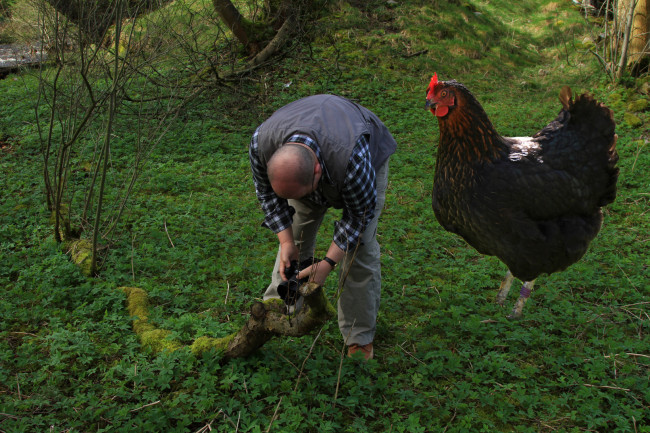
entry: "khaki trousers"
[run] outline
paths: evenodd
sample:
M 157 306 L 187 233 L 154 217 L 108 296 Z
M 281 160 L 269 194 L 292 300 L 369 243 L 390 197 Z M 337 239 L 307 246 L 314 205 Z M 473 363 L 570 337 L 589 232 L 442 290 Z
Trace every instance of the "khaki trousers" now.
M 341 333 L 347 345 L 357 344 L 364 345 L 374 341 L 377 317 L 380 303 L 381 285 L 380 247 L 376 237 L 378 220 L 384 205 L 389 173 L 388 160 L 376 171 L 377 201 L 374 216 L 361 237 L 362 243 L 354 250 L 348 251 L 344 259 L 338 265 L 338 276 L 337 293 L 340 288 L 338 300 L 338 322 Z M 300 262 L 314 255 L 316 237 L 324 216 L 328 208 L 314 203 L 308 200 L 289 200 L 289 204 L 295 208 L 292 227 L 294 239 L 300 251 Z M 264 295 L 264 299 L 279 298 L 276 287 L 282 281 L 279 271 L 280 251 L 278 251 L 270 285 Z

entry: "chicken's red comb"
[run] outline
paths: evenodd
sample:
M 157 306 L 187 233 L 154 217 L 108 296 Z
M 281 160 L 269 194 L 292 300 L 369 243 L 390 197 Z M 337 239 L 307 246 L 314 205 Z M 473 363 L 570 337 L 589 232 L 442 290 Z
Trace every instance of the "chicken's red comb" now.
M 430 84 L 427 90 L 427 98 L 432 98 L 435 86 L 438 84 L 438 80 L 437 73 L 433 73 L 435 74 L 432 76 Z
M 438 83 L 438 79 L 437 74 L 435 71 L 434 73 L 431 80 L 429 88 L 432 89 Z

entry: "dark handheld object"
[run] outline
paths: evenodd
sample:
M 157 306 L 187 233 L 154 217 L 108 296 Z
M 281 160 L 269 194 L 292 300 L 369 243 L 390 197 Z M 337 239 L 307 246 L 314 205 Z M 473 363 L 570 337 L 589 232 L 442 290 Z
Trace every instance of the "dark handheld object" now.
M 290 279 L 287 281 L 282 281 L 277 287 L 277 292 L 284 301 L 286 305 L 290 306 L 294 305 L 300 297 L 300 294 L 298 290 L 300 286 L 309 280 L 309 276 L 299 279 L 297 277 L 300 271 L 321 260 L 311 257 L 299 263 L 297 260 L 291 261 L 289 267 L 285 268 L 285 275 Z

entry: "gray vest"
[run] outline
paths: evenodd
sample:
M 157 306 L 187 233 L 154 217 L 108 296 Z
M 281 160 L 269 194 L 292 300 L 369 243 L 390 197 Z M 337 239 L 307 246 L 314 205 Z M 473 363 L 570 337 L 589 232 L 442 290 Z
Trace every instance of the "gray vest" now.
M 314 95 L 293 102 L 275 111 L 258 129 L 258 151 L 261 162 L 265 165 L 277 149 L 286 143 L 290 136 L 298 133 L 307 135 L 316 141 L 320 149 L 322 158 L 333 183 L 329 185 L 321 185 L 326 197 L 334 207 L 340 207 L 339 196 L 342 188 L 346 170 L 353 148 L 361 135 L 365 135 L 368 140 L 372 166 L 377 170 L 396 150 L 397 144 L 387 128 L 376 115 L 367 109 L 342 97 L 331 95 Z

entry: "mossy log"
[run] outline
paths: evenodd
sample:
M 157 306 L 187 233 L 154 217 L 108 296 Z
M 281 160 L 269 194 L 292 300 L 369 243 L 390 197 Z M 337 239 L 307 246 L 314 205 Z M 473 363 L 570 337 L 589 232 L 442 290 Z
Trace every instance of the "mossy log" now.
M 79 268 L 82 273 L 86 276 L 91 276 L 92 272 L 92 268 L 91 264 L 92 260 L 92 243 L 85 239 L 73 239 L 75 240 L 70 240 L 64 243 L 64 250 L 71 255 L 71 259 Z
M 299 290 L 304 299 L 304 306 L 295 314 L 289 315 L 285 313 L 286 309 L 284 302 L 278 299 L 273 299 L 262 302 L 255 302 L 251 307 L 251 314 L 248 320 L 239 331 L 223 338 L 199 337 L 189 348 L 197 356 L 208 350 L 222 351 L 224 359 L 247 357 L 258 349 L 274 336 L 303 336 L 311 333 L 335 316 L 336 311 L 326 297 L 323 288 L 314 283 L 302 284 Z M 170 338 L 170 331 L 155 328 L 148 320 L 148 297 L 144 290 L 131 287 L 120 287 L 127 296 L 127 308 L 130 314 L 135 317 L 133 327 L 143 346 L 154 352 L 165 350 L 175 350 L 182 347 L 181 343 Z

